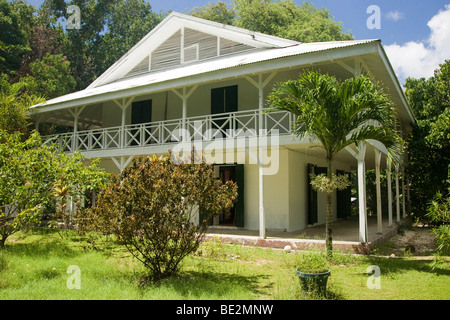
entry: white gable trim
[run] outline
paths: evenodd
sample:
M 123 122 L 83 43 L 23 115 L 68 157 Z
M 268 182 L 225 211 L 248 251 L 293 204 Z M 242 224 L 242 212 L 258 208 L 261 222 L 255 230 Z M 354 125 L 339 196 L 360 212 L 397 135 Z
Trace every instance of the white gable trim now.
M 259 49 L 283 47 L 299 44 L 298 42 L 251 31 L 206 20 L 179 13 L 173 12 L 152 30 L 141 40 L 91 84 L 87 88 L 94 88 L 116 81 L 124 76 L 170 37 L 184 28 L 187 28 L 236 42 Z

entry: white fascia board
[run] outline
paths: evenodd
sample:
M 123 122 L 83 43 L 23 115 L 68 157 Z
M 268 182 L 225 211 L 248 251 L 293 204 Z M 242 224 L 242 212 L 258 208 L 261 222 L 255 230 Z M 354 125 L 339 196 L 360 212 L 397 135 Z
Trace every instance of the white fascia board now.
M 190 74 L 180 78 L 176 78 L 141 86 L 136 86 L 123 89 L 112 89 L 99 94 L 87 96 L 77 92 L 64 96 L 66 101 L 46 106 L 45 105 L 39 108 L 40 113 L 69 108 L 81 105 L 87 105 L 115 99 L 128 97 L 145 94 L 152 92 L 159 92 L 171 89 L 199 85 L 210 82 L 239 77 L 246 75 L 263 73 L 295 67 L 307 66 L 317 63 L 336 60 L 377 52 L 378 48 L 378 43 L 374 41 L 357 45 L 336 48 L 328 50 L 310 52 L 280 57 L 262 61 L 250 62 L 246 64 L 231 66 L 204 72 L 197 74 Z M 91 90 L 97 90 L 101 88 L 95 88 L 91 89 L 86 89 L 85 93 Z M 71 94 L 75 97 L 69 100 Z M 272 49 L 275 50 L 284 50 L 282 49 Z M 107 88 L 107 84 L 103 89 Z

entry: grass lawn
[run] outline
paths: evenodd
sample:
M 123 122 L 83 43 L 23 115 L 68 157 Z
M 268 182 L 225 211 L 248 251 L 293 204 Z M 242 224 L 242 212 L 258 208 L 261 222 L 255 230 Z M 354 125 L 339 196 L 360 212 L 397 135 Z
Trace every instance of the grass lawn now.
M 274 299 L 278 300 L 309 299 L 314 298 L 301 294 L 299 280 L 295 274 L 295 266 L 302 252 L 287 253 L 280 250 L 224 245 L 214 241 L 204 243 L 197 254 L 190 256 L 183 261 L 182 271 L 179 276 L 164 280 L 156 284 L 140 284 L 145 271 L 139 262 L 133 259 L 123 247 L 112 242 L 106 243 L 104 250 L 98 251 L 90 248 L 88 243 L 74 234 L 70 234 L 62 238 L 56 233 L 44 229 L 34 231 L 28 234 L 16 234 L 7 240 L 5 249 L 0 251 L 0 299 L 55 299 L 59 300 L 80 299 L 130 299 L 134 300 L 149 299 L 253 300 Z M 409 300 L 422 299 L 445 300 L 450 299 L 450 264 L 446 262 L 441 263 L 432 271 L 431 262 L 409 258 L 387 258 L 349 255 L 336 253 L 331 268 L 331 275 L 328 282 L 328 299 L 371 299 L 375 300 L 404 299 Z M 368 278 L 367 268 L 374 264 L 380 268 L 380 289 L 369 289 L 367 285 Z M 69 289 L 75 273 L 67 273 L 69 266 L 78 266 L 80 273 L 80 289 Z

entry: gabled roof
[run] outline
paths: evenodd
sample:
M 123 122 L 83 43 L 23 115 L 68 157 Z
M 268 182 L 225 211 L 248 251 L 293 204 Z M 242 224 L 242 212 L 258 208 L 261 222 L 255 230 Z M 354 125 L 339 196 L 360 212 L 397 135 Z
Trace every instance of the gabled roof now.
M 395 102 L 399 105 L 402 118 L 409 122 L 414 121 L 414 117 L 387 56 L 379 39 L 301 43 L 209 21 L 177 13 L 172 13 L 107 70 L 86 89 L 52 99 L 32 107 L 32 112 L 47 112 L 84 105 L 90 105 L 110 100 L 157 92 L 252 74 L 271 72 L 279 70 L 312 65 L 318 63 L 335 63 L 345 67 L 342 59 L 364 56 L 368 69 L 389 88 Z M 216 55 L 203 57 L 199 54 L 202 45 L 209 48 L 208 54 L 214 53 L 212 37 L 217 37 Z M 151 61 L 155 52 L 164 59 L 166 55 L 172 55 L 172 60 L 167 59 L 155 67 L 155 61 Z M 193 46 L 182 37 L 180 30 L 184 30 L 187 38 L 204 41 Z M 189 45 L 185 48 L 185 61 L 181 58 L 181 39 Z M 225 54 L 219 51 L 219 43 L 226 43 Z M 177 40 L 180 45 L 175 47 Z
M 190 60 L 198 60 L 199 42 L 204 48 L 204 57 L 209 58 L 222 55 L 220 51 L 225 54 L 235 52 L 253 49 L 279 48 L 300 44 L 298 42 L 264 34 L 206 20 L 188 15 L 172 12 L 159 24 L 91 84 L 88 88 L 94 88 L 140 73 L 145 73 L 164 68 L 165 65 L 174 66 L 173 60 L 183 60 L 184 54 L 190 54 Z M 166 60 L 161 63 L 155 68 L 155 62 L 157 58 Z M 188 53 L 179 51 L 183 49 L 191 51 Z M 197 54 L 197 59 L 191 55 Z M 176 55 L 171 60 L 171 55 Z M 190 44 L 188 37 L 191 39 Z
M 173 68 L 160 70 L 127 78 L 123 78 L 107 84 L 94 86 L 92 85 L 83 90 L 71 93 L 49 100 L 42 104 L 34 106 L 49 107 L 53 107 L 57 109 L 71 107 L 85 104 L 89 104 L 117 98 L 121 96 L 130 96 L 144 93 L 149 87 L 160 86 L 155 90 L 165 90 L 164 86 L 167 84 L 169 88 L 174 86 L 171 81 L 180 81 L 184 82 L 188 81 L 190 86 L 196 82 L 195 76 L 201 76 L 201 81 L 208 81 L 207 74 L 211 74 L 218 71 L 222 71 L 220 76 L 225 77 L 223 70 L 234 70 L 235 67 L 249 67 L 258 63 L 269 62 L 284 58 L 294 57 L 321 52 L 330 52 L 337 49 L 365 48 L 369 53 L 378 50 L 371 45 L 378 45 L 380 40 L 350 40 L 348 41 L 342 41 L 307 43 L 300 43 L 296 45 L 280 48 L 274 48 L 249 52 L 201 61 L 195 64 L 181 65 Z M 298 60 L 293 64 L 298 65 L 303 65 L 302 60 Z M 273 63 L 270 68 L 276 69 L 279 66 Z M 349 57 L 355 53 L 348 53 Z M 324 57 L 319 57 L 319 62 Z M 303 63 L 308 64 L 310 60 Z M 326 59 L 331 58 L 327 55 Z M 263 68 L 268 71 L 267 67 Z

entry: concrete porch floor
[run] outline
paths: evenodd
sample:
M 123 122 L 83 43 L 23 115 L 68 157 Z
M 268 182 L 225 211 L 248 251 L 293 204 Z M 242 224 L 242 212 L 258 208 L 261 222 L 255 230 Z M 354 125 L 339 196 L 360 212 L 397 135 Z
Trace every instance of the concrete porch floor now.
M 225 243 L 277 248 L 283 249 L 287 244 L 293 249 L 302 250 L 313 249 L 311 248 L 322 249 L 325 247 L 325 224 L 314 226 L 293 232 L 273 231 L 267 230 L 265 239 L 259 238 L 259 230 L 249 230 L 237 228 L 221 227 L 209 227 L 206 232 L 206 240 L 218 237 Z M 357 216 L 344 220 L 333 221 L 333 248 L 345 252 L 349 252 L 367 254 L 373 248 L 397 234 L 399 224 L 394 222 L 393 226 L 389 227 L 387 218 L 383 220 L 383 226 L 381 235 L 377 233 L 377 220 L 376 216 L 368 217 L 368 243 L 362 245 L 359 241 L 359 221 Z

